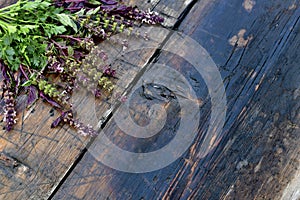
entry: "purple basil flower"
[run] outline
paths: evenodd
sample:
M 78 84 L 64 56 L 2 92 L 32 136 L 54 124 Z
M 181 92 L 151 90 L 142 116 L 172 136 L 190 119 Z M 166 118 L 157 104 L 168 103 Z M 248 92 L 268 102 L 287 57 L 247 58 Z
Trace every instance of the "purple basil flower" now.
M 160 17 L 158 13 L 150 10 L 146 11 L 140 10 L 136 7 L 121 5 L 116 5 L 112 6 L 103 6 L 103 10 L 104 10 L 110 14 L 113 15 L 117 15 L 117 14 L 128 18 L 142 21 L 143 23 L 154 24 L 158 24 L 164 22 L 164 18 Z
M 102 96 L 102 94 L 100 90 L 99 89 L 95 89 L 94 92 L 95 97 L 97 97 L 98 98 Z
M 103 61 L 107 61 L 108 59 L 108 58 L 107 54 L 103 51 L 102 50 L 99 54 L 99 56 Z
M 78 133 L 84 136 L 96 136 L 97 134 L 97 133 L 91 126 L 87 125 L 85 125 L 78 120 L 73 118 L 73 113 L 70 109 L 69 111 L 63 112 L 62 113 L 60 117 L 59 117 L 52 123 L 51 128 L 55 128 L 63 122 L 68 124 L 74 128 L 77 129 Z
M 17 114 L 15 109 L 16 103 L 15 98 L 15 94 L 13 90 L 11 90 L 11 88 L 8 83 L 5 83 L 5 87 L 3 88 L 4 94 L 4 101 L 5 105 L 4 106 L 4 122 L 6 122 L 6 131 L 8 131 L 8 132 L 12 130 L 14 123 L 15 125 L 17 121 L 16 118 L 16 114 Z
M 72 11 L 70 12 L 75 12 L 85 7 L 85 4 L 88 3 L 88 0 L 54 0 L 54 5 L 56 5 L 58 7 L 63 7 L 67 10 Z
M 51 70 L 52 70 L 57 73 L 63 73 L 64 69 L 61 64 L 60 62 L 55 62 L 51 65 L 47 67 Z
M 114 70 L 109 67 L 107 68 L 105 68 L 103 72 L 104 75 L 107 76 L 111 77 L 115 77 L 116 73 L 116 70 Z

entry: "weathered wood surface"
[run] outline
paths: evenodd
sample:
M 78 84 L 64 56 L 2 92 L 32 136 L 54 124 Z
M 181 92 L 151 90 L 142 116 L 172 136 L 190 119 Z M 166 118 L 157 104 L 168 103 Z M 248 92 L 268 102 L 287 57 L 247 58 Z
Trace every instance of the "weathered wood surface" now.
M 149 32 L 153 49 L 134 52 L 112 62 L 121 69 L 120 75 L 125 81 L 118 88 L 120 94 L 125 90 L 131 91 L 133 85 L 147 71 L 156 66 L 144 66 L 149 60 L 172 66 L 182 73 L 193 85 L 200 100 L 202 125 L 193 144 L 185 154 L 169 166 L 160 170 L 148 173 L 136 174 L 125 173 L 107 167 L 96 160 L 85 148 L 90 141 L 80 136 L 66 127 L 59 129 L 49 129 L 50 125 L 57 114 L 52 112 L 50 107 L 39 101 L 32 110 L 21 112 L 21 119 L 15 130 L 10 133 L 0 132 L 0 181 L 0 199 L 43 199 L 52 194 L 52 199 L 236 199 L 280 199 L 283 194 L 285 199 L 290 199 L 292 193 L 299 189 L 294 185 L 300 182 L 294 176 L 299 170 L 299 134 L 300 118 L 299 109 L 300 87 L 299 32 L 300 26 L 299 22 L 300 10 L 297 1 L 285 1 L 255 2 L 251 0 L 215 1 L 162 1 L 157 0 L 141 2 L 128 1 L 145 9 L 149 7 L 165 14 L 167 18 L 165 26 L 171 29 L 175 23 L 176 29 L 190 36 L 207 50 L 217 65 L 225 84 L 228 107 L 226 120 L 221 140 L 215 142 L 216 148 L 211 147 L 212 152 L 203 158 L 198 156 L 201 151 L 201 136 L 210 114 L 209 96 L 201 77 L 190 64 L 176 56 L 166 52 L 155 51 L 171 31 L 164 29 Z M 165 144 L 172 139 L 168 134 L 162 134 L 154 145 L 143 145 L 137 141 L 129 142 L 113 121 L 114 115 L 104 128 L 104 132 L 119 146 L 130 151 L 150 151 Z M 149 110 L 142 105 L 151 105 L 157 101 L 135 95 L 131 112 L 134 120 L 140 124 L 148 122 L 145 113 Z M 93 99 L 77 97 L 78 111 L 90 121 L 94 120 L 91 114 L 94 104 Z M 98 120 L 103 115 L 111 112 L 110 108 L 118 102 L 109 100 L 107 103 L 96 104 Z M 176 118 L 169 123 L 171 130 L 180 118 L 176 106 L 169 108 Z M 106 49 L 119 55 L 119 49 L 108 43 Z M 150 44 L 142 39 L 134 41 L 142 47 Z M 173 41 L 169 37 L 165 46 L 177 44 L 178 41 Z M 181 14 L 194 3 L 193 9 L 185 12 L 187 16 Z
M 300 116 L 299 112 L 300 64 L 298 47 L 300 43 L 299 28 L 300 9 L 297 1 L 243 1 L 238 0 L 230 1 L 217 1 L 197 1 L 192 9 L 178 28 L 201 44 L 209 53 L 216 63 L 220 71 L 226 87 L 226 93 L 228 104 L 227 115 L 222 137 L 210 154 L 203 158 L 198 156 L 201 151 L 201 133 L 206 128 L 200 128 L 194 143 L 182 157 L 167 167 L 153 172 L 138 174 L 126 173 L 109 168 L 97 161 L 93 155 L 87 152 L 54 195 L 53 199 L 281 199 L 293 199 L 298 199 L 299 188 L 296 184 L 300 182 L 294 176 L 299 168 L 299 134 Z M 185 76 L 198 88 L 202 87 L 201 76 L 195 72 L 187 62 L 169 53 L 163 52 L 156 55 L 155 62 L 171 65 L 182 73 L 190 76 Z M 147 147 L 125 141 L 130 141 L 119 129 L 112 119 L 103 130 L 115 143 L 127 150 L 152 150 L 153 146 Z M 137 100 L 133 99 L 135 108 L 131 110 L 133 118 L 140 124 L 146 123 L 145 108 L 138 103 L 142 102 L 146 104 L 150 101 L 141 99 L 137 94 Z M 201 97 L 203 108 L 202 116 L 207 119 L 210 113 L 207 103 L 209 99 L 206 89 L 197 89 L 197 95 Z M 159 138 L 156 143 L 161 145 L 170 139 L 167 134 Z M 178 41 L 169 40 L 166 45 L 176 44 Z M 175 121 L 169 122 L 176 125 L 176 112 Z
M 49 197 L 72 167 L 85 150 L 86 145 L 90 142 L 90 138 L 86 138 L 79 135 L 73 130 L 65 126 L 55 129 L 51 129 L 50 126 L 58 113 L 45 103 L 40 101 L 29 109 L 24 109 L 23 103 L 26 98 L 25 94 L 19 101 L 19 110 L 22 110 L 18 116 L 20 120 L 12 132 L 7 133 L 3 130 L 0 131 L 0 149 L 1 153 L 0 160 L 0 199 L 45 199 Z M 148 34 L 149 40 L 147 41 L 141 37 L 132 36 L 131 40 L 137 46 L 147 46 L 151 48 L 146 51 L 137 52 L 123 56 L 122 59 L 114 59 L 122 54 L 121 46 L 112 42 L 107 42 L 98 47 L 107 51 L 110 56 L 110 63 L 118 69 L 118 76 L 123 78 L 117 88 L 116 94 L 122 94 L 135 77 L 142 69 L 142 64 L 147 63 L 157 49 L 169 33 L 168 29 L 151 27 L 152 31 Z M 78 115 L 83 121 L 92 125 L 96 126 L 98 121 L 109 114 L 114 105 L 118 103 L 117 97 L 103 101 L 96 100 L 82 91 L 78 91 L 73 99 Z M 144 3 L 136 1 L 130 1 L 129 3 L 140 6 L 145 9 L 152 9 L 161 2 Z M 177 5 L 182 5 L 178 11 L 179 13 L 183 11 L 185 7 L 181 1 Z M 6 6 L 13 2 L 11 1 L 1 2 L 0 6 Z M 165 26 L 170 26 L 171 22 L 166 22 Z M 167 10 L 165 18 L 169 18 Z M 5 125 L 1 122 L 1 128 Z M 143 33 L 143 26 L 140 31 Z

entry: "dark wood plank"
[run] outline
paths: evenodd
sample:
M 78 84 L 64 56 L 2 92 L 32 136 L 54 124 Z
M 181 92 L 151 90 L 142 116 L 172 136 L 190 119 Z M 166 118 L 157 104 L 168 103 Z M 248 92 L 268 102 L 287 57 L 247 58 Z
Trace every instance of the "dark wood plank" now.
M 203 113 L 199 133 L 188 151 L 172 164 L 162 169 L 147 173 L 127 173 L 109 168 L 97 160 L 93 154 L 87 153 L 78 164 L 54 197 L 54 199 L 233 199 L 280 199 L 284 193 L 289 197 L 297 192 L 297 179 L 292 179 L 299 167 L 299 129 L 300 119 L 299 110 L 300 106 L 299 101 L 299 50 L 300 38 L 298 33 L 300 26 L 299 22 L 300 10 L 297 1 L 282 1 L 276 0 L 271 2 L 237 1 L 217 1 L 199 1 L 194 7 L 180 26 L 179 30 L 193 38 L 207 50 L 217 65 L 225 84 L 228 106 L 225 126 L 219 140 L 211 140 L 212 144 L 207 147 L 212 151 L 204 157 L 201 157 L 203 136 L 210 114 L 210 98 L 201 77 L 188 62 L 179 57 L 163 51 L 157 55 L 157 62 L 171 66 L 182 73 L 195 87 L 200 100 L 199 104 Z M 126 150 L 136 152 L 150 151 L 165 144 L 173 138 L 169 136 L 180 119 L 176 106 L 170 108 L 175 120 L 168 122 L 169 130 L 165 130 L 165 134 L 147 142 L 137 141 L 125 135 L 119 128 L 112 118 L 103 131 L 116 144 Z M 155 93 L 156 89 L 150 88 L 149 93 L 140 88 L 131 100 L 132 104 L 131 114 L 136 123 L 143 125 L 148 123 L 147 113 L 150 105 L 160 102 L 156 99 L 161 97 L 161 93 Z M 178 40 L 169 40 L 166 46 L 177 44 Z M 105 156 L 107 152 L 103 151 L 98 154 Z M 148 70 L 155 68 L 149 65 Z M 135 162 L 127 164 L 134 166 Z M 290 181 L 290 187 L 285 189 Z
M 187 191 L 181 194 L 183 198 L 220 199 L 280 199 L 283 191 L 287 184 L 292 178 L 299 165 L 299 140 L 295 139 L 299 133 L 299 104 L 296 96 L 300 85 L 296 77 L 299 77 L 299 52 L 295 51 L 299 46 L 299 5 L 294 1 L 273 1 L 272 4 L 257 2 L 250 13 L 241 6 L 239 1 L 230 2 L 215 6 L 226 10 L 218 16 L 214 16 L 209 13 L 208 17 L 216 19 L 209 26 L 204 20 L 198 19 L 199 26 L 185 32 L 191 34 L 195 38 L 210 52 L 216 63 L 220 66 L 220 70 L 225 81 L 228 101 L 228 118 L 224 128 L 228 135 L 222 142 L 213 156 L 209 159 L 210 167 L 206 168 L 209 172 L 200 170 L 193 182 L 193 192 Z M 226 45 L 227 41 L 231 45 L 235 34 L 239 39 L 233 47 Z M 189 22 L 192 18 L 186 18 L 186 25 L 181 28 L 185 31 L 190 26 Z M 194 13 L 203 13 L 196 9 L 191 14 L 198 15 Z M 245 35 L 239 35 L 243 29 L 247 31 Z M 222 52 L 222 55 L 212 52 Z M 245 40 L 249 40 L 248 44 Z

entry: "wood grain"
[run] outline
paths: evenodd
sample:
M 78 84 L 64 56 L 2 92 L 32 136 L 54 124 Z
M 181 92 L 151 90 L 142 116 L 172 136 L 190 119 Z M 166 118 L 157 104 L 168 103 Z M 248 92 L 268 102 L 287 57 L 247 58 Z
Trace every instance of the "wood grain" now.
M 14 130 L 8 133 L 3 130 L 0 131 L 0 135 L 1 153 L 7 157 L 6 161 L 0 162 L 0 177 L 1 175 L 0 199 L 47 199 L 68 171 L 80 156 L 91 139 L 81 136 L 73 130 L 65 126 L 55 129 L 51 129 L 50 126 L 59 113 L 51 108 L 46 102 L 39 101 L 29 109 L 24 109 L 24 103 L 27 98 L 25 93 L 18 101 L 19 121 Z M 168 34 L 168 30 L 161 28 L 157 31 L 151 31 L 148 36 L 149 40 L 147 41 L 141 37 L 132 36 L 131 40 L 138 44 L 153 47 L 146 52 L 140 52 L 133 55 L 128 54 L 131 58 L 129 63 L 125 55 L 120 59 L 122 51 L 122 47 L 112 41 L 104 43 L 99 47 L 108 53 L 110 57 L 109 61 L 118 71 L 118 76 L 125 78 L 117 86 L 117 92 L 121 94 L 139 72 L 142 66 L 131 64 L 147 63 L 164 39 Z M 78 112 L 77 114 L 85 123 L 97 122 L 104 117 L 109 115 L 113 106 L 119 101 L 117 97 L 99 101 L 82 91 L 77 91 L 72 99 Z M 8 5 L 14 1 L 7 1 L 0 6 Z M 153 8 L 152 4 L 147 4 L 146 7 Z M 130 3 L 138 5 L 137 0 Z M 0 126 L 3 127 L 5 123 L 1 122 Z M 12 165 L 8 163 L 17 163 Z
M 300 44 L 299 29 L 300 10 L 297 1 L 285 1 L 257 2 L 251 9 L 240 1 L 219 1 L 198 1 L 180 25 L 179 30 L 193 38 L 207 50 L 217 65 L 224 81 L 228 104 L 226 121 L 221 139 L 216 147 L 204 159 L 198 156 L 201 151 L 201 132 L 205 131 L 205 126 L 199 129 L 199 133 L 193 144 L 183 156 L 167 167 L 150 173 L 134 174 L 121 172 L 110 168 L 97 161 L 94 156 L 87 152 L 80 161 L 55 195 L 53 199 L 280 199 L 286 187 L 296 173 L 299 168 L 299 130 L 300 120 L 299 87 L 299 53 L 298 49 Z M 161 145 L 170 140 L 167 134 L 163 135 L 151 146 L 147 147 L 134 143 L 125 136 L 112 119 L 103 130 L 117 144 L 124 149 L 133 151 L 144 150 L 152 150 L 156 144 Z M 190 75 L 190 81 L 194 82 L 196 88 L 202 88 L 201 76 L 195 72 L 190 64 L 174 55 L 162 51 L 155 60 L 158 63 L 171 65 L 182 73 Z M 145 101 L 133 99 L 132 117 L 139 124 L 147 123 L 146 110 L 140 103 Z M 197 95 L 201 97 L 203 114 L 204 119 L 209 117 L 209 97 L 206 89 L 197 89 Z M 173 113 L 176 121 L 171 121 L 170 130 L 176 122 L 178 113 Z M 178 41 L 168 41 L 166 45 L 173 44 Z
M 299 157 L 300 96 L 299 69 L 299 20 L 300 14 L 299 3 L 293 0 L 281 1 L 277 0 L 270 2 L 205 0 L 201 1 L 153 1 L 144 2 L 128 1 L 145 9 L 153 8 L 167 16 L 165 27 L 172 28 L 175 23 L 179 31 L 190 36 L 207 50 L 217 65 L 225 84 L 228 104 L 226 121 L 221 139 L 206 157 L 200 157 L 202 136 L 210 114 L 210 98 L 202 78 L 189 63 L 175 55 L 156 49 L 165 41 L 165 46 L 176 45 L 178 41 L 166 40 L 171 38 L 168 30 L 159 28 L 149 32 L 151 39 L 148 43 L 142 39 L 132 38 L 139 49 L 151 43 L 152 48 L 132 52 L 120 57 L 122 48 L 109 42 L 101 46 L 117 58 L 110 61 L 119 70 L 122 84 L 118 84 L 117 93 L 130 92 L 138 80 L 143 78 L 143 74 L 155 66 L 143 65 L 150 61 L 171 66 L 185 75 L 196 91 L 201 107 L 202 124 L 199 129 L 199 133 L 188 151 L 172 164 L 163 169 L 148 173 L 136 174 L 125 173 L 107 167 L 96 160 L 85 148 L 90 141 L 80 136 L 74 131 L 65 126 L 59 129 L 50 129 L 50 124 L 58 114 L 43 102 L 38 102 L 29 110 L 22 111 L 19 116 L 20 120 L 14 131 L 9 133 L 0 132 L 0 199 L 47 199 L 51 194 L 53 199 L 268 199 L 293 198 L 298 191 Z M 129 151 L 151 151 L 168 143 L 174 135 L 173 129 L 180 120 L 177 104 L 172 100 L 167 107 L 175 119 L 168 122 L 168 129 L 153 141 L 146 142 L 133 140 L 122 133 L 112 119 L 105 126 L 103 131 L 119 146 Z M 115 98 L 102 102 L 95 101 L 80 90 L 74 99 L 79 115 L 88 122 L 97 123 L 102 116 L 114 115 L 113 109 L 119 107 L 119 102 Z M 151 101 L 143 89 L 134 92 L 132 101 L 131 115 L 138 124 L 147 124 L 148 106 L 154 103 L 161 103 L 159 92 Z M 26 98 L 24 95 L 19 101 L 19 107 Z M 192 10 L 186 10 L 190 5 L 194 5 Z M 155 90 L 150 89 L 150 93 L 155 95 Z

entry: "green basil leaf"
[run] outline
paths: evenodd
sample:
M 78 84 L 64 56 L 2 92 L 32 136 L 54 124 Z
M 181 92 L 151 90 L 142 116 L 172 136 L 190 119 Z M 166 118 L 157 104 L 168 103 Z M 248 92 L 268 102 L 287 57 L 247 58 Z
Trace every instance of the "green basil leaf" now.
M 100 9 L 100 6 L 95 9 L 92 9 L 87 12 L 86 14 L 89 15 L 93 15 L 97 14 Z
M 10 56 L 11 56 L 15 55 L 15 51 L 12 47 L 8 47 L 6 50 L 6 54 Z
M 78 31 L 76 23 L 73 21 L 69 15 L 63 13 L 55 15 L 59 18 L 58 19 L 63 25 L 72 27 L 75 32 L 77 32 Z
M 68 54 L 69 56 L 73 56 L 74 54 L 74 49 L 70 46 L 68 46 Z
M 26 87 L 32 85 L 32 80 L 29 80 L 25 82 L 20 86 Z

